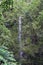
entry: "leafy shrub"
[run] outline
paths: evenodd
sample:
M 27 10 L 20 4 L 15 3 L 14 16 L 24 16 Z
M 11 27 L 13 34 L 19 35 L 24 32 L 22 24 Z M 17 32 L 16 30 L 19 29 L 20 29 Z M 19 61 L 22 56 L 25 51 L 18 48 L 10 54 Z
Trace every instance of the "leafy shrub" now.
M 0 46 L 0 65 L 16 65 L 16 60 L 15 60 L 13 55 L 12 52 L 9 52 L 7 47 L 3 46 Z

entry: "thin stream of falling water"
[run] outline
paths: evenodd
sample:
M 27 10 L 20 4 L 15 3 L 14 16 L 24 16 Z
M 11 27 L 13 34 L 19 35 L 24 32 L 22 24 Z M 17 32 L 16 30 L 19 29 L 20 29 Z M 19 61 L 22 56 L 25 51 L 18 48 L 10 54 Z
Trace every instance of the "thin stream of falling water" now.
M 21 19 L 22 17 L 20 15 L 19 20 L 19 32 L 18 30 L 19 34 L 19 44 L 20 50 L 19 48 L 20 56 L 19 54 L 20 58 L 20 62 L 19 60 L 20 64 L 21 65 L 22 53 L 22 48 L 21 37 L 21 25 L 22 27 Z

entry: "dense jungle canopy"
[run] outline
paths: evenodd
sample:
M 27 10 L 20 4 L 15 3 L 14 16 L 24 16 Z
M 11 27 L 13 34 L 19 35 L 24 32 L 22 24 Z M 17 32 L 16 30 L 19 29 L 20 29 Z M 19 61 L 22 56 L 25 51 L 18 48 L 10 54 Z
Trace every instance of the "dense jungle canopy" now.
M 19 59 L 20 61 L 19 49 L 20 51 L 20 45 L 18 39 L 18 35 L 19 29 L 18 28 L 19 24 L 18 23 L 20 15 L 22 18 L 21 23 L 22 21 L 22 29 L 21 33 L 22 37 L 21 35 L 21 41 L 22 49 L 23 55 L 22 53 L 21 65 L 38 65 L 43 65 L 43 0 L 0 0 L 0 65 L 20 65 L 19 62 L 20 64 Z

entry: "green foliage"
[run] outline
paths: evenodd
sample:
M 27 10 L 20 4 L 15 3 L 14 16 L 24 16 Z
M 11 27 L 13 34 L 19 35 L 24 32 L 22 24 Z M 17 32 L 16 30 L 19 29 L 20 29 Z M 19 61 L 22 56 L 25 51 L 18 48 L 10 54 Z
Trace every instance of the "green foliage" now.
M 24 0 L 3 0 L 0 5 L 0 45 L 3 45 L 1 44 L 8 46 L 10 50 L 12 50 L 13 51 L 15 56 L 18 61 L 19 57 L 19 51 L 18 53 L 19 49 L 18 34 L 18 20 L 19 16 L 22 16 L 22 41 L 21 42 L 23 46 L 22 50 L 28 55 L 26 56 L 30 55 L 31 57 L 30 56 L 27 62 L 27 58 L 23 57 L 23 61 L 21 61 L 25 63 L 25 64 L 29 62 L 29 63 L 33 63 L 33 65 L 34 65 L 34 62 L 39 63 L 39 65 L 42 65 L 38 62 L 40 61 L 36 55 L 35 57 L 35 54 L 39 54 L 41 56 L 39 58 L 42 59 L 41 55 L 43 52 L 43 47 L 42 49 L 43 45 L 43 0 L 32 0 L 30 4 L 28 1 L 28 3 Z M 5 22 L 8 22 L 10 26 L 11 25 L 14 24 L 14 25 L 9 28 L 6 27 Z M 37 40 L 35 37 L 33 40 L 34 35 L 38 36 L 37 37 Z M 31 59 L 34 58 L 36 59 Z M 34 41 L 35 40 L 37 41 Z
M 15 60 L 13 55 L 12 52 L 9 52 L 7 47 L 3 46 L 0 46 L 0 65 L 16 65 L 16 60 Z
M 13 0 L 4 0 L 1 2 L 1 6 L 3 9 L 3 11 L 6 11 L 10 9 L 11 8 L 13 8 Z

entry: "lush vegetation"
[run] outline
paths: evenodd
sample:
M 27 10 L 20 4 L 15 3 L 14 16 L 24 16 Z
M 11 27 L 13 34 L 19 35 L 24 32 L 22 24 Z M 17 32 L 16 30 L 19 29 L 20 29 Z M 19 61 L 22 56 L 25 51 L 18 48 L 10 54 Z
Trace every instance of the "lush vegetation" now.
M 18 22 L 19 16 L 22 16 L 22 42 L 21 40 L 22 46 L 22 53 L 23 51 L 22 60 L 21 58 L 22 65 L 31 65 L 29 64 L 34 65 L 43 65 L 43 0 L 31 0 L 31 2 L 27 0 L 28 1 L 24 0 L 1 0 L 0 3 L 0 51 L 1 55 L 0 53 L 0 58 L 5 64 L 6 65 L 10 64 L 8 65 L 12 64 L 11 65 L 15 64 L 14 65 L 17 63 L 13 61 L 15 61 L 16 58 L 16 60 L 18 63 L 20 58 L 19 56 L 19 52 L 20 46 L 19 48 L 20 44 L 19 46 L 18 35 Z M 11 59 L 12 57 L 9 59 L 9 52 L 11 54 L 9 51 L 11 51 L 13 52 L 14 56 L 15 59 L 13 60 Z M 9 49 L 10 50 L 8 51 L 7 51 L 8 49 L 6 49 L 7 46 Z M 13 64 L 9 63 L 12 61 Z M 4 48 L 1 46 L 5 46 L 5 48 Z M 6 56 L 6 51 L 7 53 L 7 54 Z
M 9 49 L 7 47 L 3 46 L 1 46 L 0 49 L 0 65 L 17 65 L 16 59 L 15 61 L 13 54 L 11 53 L 13 52 L 6 51 Z

